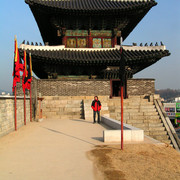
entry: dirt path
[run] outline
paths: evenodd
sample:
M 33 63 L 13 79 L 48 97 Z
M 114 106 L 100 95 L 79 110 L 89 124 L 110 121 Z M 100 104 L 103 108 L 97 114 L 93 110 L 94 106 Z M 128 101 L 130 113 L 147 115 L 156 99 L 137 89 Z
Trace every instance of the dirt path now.
M 137 145 L 126 144 L 123 152 L 119 149 L 120 145 L 103 146 L 102 138 L 104 127 L 85 120 L 57 120 L 49 119 L 39 123 L 35 122 L 29 123 L 25 126 L 21 128 L 16 132 L 13 132 L 4 137 L 0 138 L 0 180 L 64 180 L 81 180 L 108 179 L 113 180 L 124 179 L 128 180 L 141 179 L 156 179 L 160 178 L 167 179 L 180 179 L 180 170 L 178 166 L 178 162 L 180 165 L 180 158 L 176 151 L 169 147 L 162 147 L 151 144 L 148 145 L 144 143 L 153 143 L 148 139 L 142 144 L 135 144 Z M 94 161 L 89 161 L 89 157 Z
M 102 144 L 101 140 L 102 134 L 104 128 L 97 124 L 93 124 L 89 122 L 82 120 L 54 120 L 50 119 L 44 121 L 40 123 L 35 122 L 31 123 L 28 123 L 28 125 L 21 128 L 16 132 L 14 132 L 4 137 L 0 138 L 0 180 L 61 180 L 90 180 L 94 179 L 93 164 L 88 158 L 86 152 L 92 149 L 98 144 Z
M 180 153 L 168 146 L 163 145 L 143 144 L 138 144 L 134 145 L 130 144 L 126 144 L 123 151 L 119 150 L 119 146 L 98 146 L 93 150 L 89 152 L 89 157 L 94 163 L 95 168 L 99 170 L 97 172 L 98 176 L 97 179 L 112 180 L 171 180 L 180 180 Z

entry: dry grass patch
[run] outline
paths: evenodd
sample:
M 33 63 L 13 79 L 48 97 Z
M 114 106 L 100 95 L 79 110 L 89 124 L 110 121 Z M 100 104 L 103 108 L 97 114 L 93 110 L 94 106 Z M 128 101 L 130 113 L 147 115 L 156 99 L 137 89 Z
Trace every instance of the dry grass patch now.
M 94 162 L 94 166 L 97 172 L 97 179 L 114 180 L 153 180 L 157 179 L 170 180 L 168 179 L 176 180 L 180 180 L 180 153 L 175 150 L 172 147 L 161 145 L 144 144 L 140 145 L 138 144 L 134 145 L 130 144 L 124 146 L 124 151 L 120 150 L 120 146 L 115 145 L 111 146 L 95 146 L 97 147 L 88 153 L 89 158 Z

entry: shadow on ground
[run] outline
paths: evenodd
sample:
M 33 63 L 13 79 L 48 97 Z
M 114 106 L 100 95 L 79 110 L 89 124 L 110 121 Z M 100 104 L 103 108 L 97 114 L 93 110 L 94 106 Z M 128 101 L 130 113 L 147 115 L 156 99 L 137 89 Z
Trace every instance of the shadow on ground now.
M 45 127 L 41 127 L 49 131 L 59 134 L 72 138 L 83 142 L 86 143 L 90 144 L 95 146 L 96 145 L 90 142 L 77 137 L 64 133 L 63 132 L 52 129 Z

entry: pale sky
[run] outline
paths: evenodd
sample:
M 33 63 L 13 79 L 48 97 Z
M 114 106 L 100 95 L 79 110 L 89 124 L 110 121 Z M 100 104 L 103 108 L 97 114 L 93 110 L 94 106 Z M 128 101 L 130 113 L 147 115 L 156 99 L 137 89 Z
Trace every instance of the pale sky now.
M 134 78 L 153 78 L 157 80 L 155 85 L 157 89 L 166 89 L 164 88 L 180 89 L 180 22 L 180 0 L 156 0 L 158 3 L 158 5 L 152 8 L 149 12 L 136 27 L 134 30 L 123 43 L 125 45 L 130 45 L 134 42 L 139 45 L 142 41 L 143 44 L 153 42 L 153 44 L 162 41 L 171 54 L 170 56 L 163 58 L 158 62 L 142 71 L 134 76 Z M 22 0 L 5 0 L 0 2 L 0 89 L 11 91 L 12 87 L 12 79 L 14 48 L 14 35 L 17 35 L 18 45 L 24 40 L 31 42 L 39 42 L 43 43 L 40 33 L 35 20 L 28 5 Z

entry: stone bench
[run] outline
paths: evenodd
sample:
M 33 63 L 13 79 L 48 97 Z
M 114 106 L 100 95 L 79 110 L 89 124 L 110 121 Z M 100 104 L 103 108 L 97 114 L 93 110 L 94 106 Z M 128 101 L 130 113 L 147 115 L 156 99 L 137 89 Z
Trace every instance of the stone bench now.
M 104 130 L 103 132 L 103 136 L 104 142 L 120 142 L 121 140 L 121 122 L 110 118 L 105 116 L 101 116 L 101 122 L 107 126 L 113 129 L 111 130 Z M 131 126 L 132 125 L 123 124 L 124 129 L 123 134 L 124 143 L 125 142 L 137 142 L 144 141 L 144 130 Z

